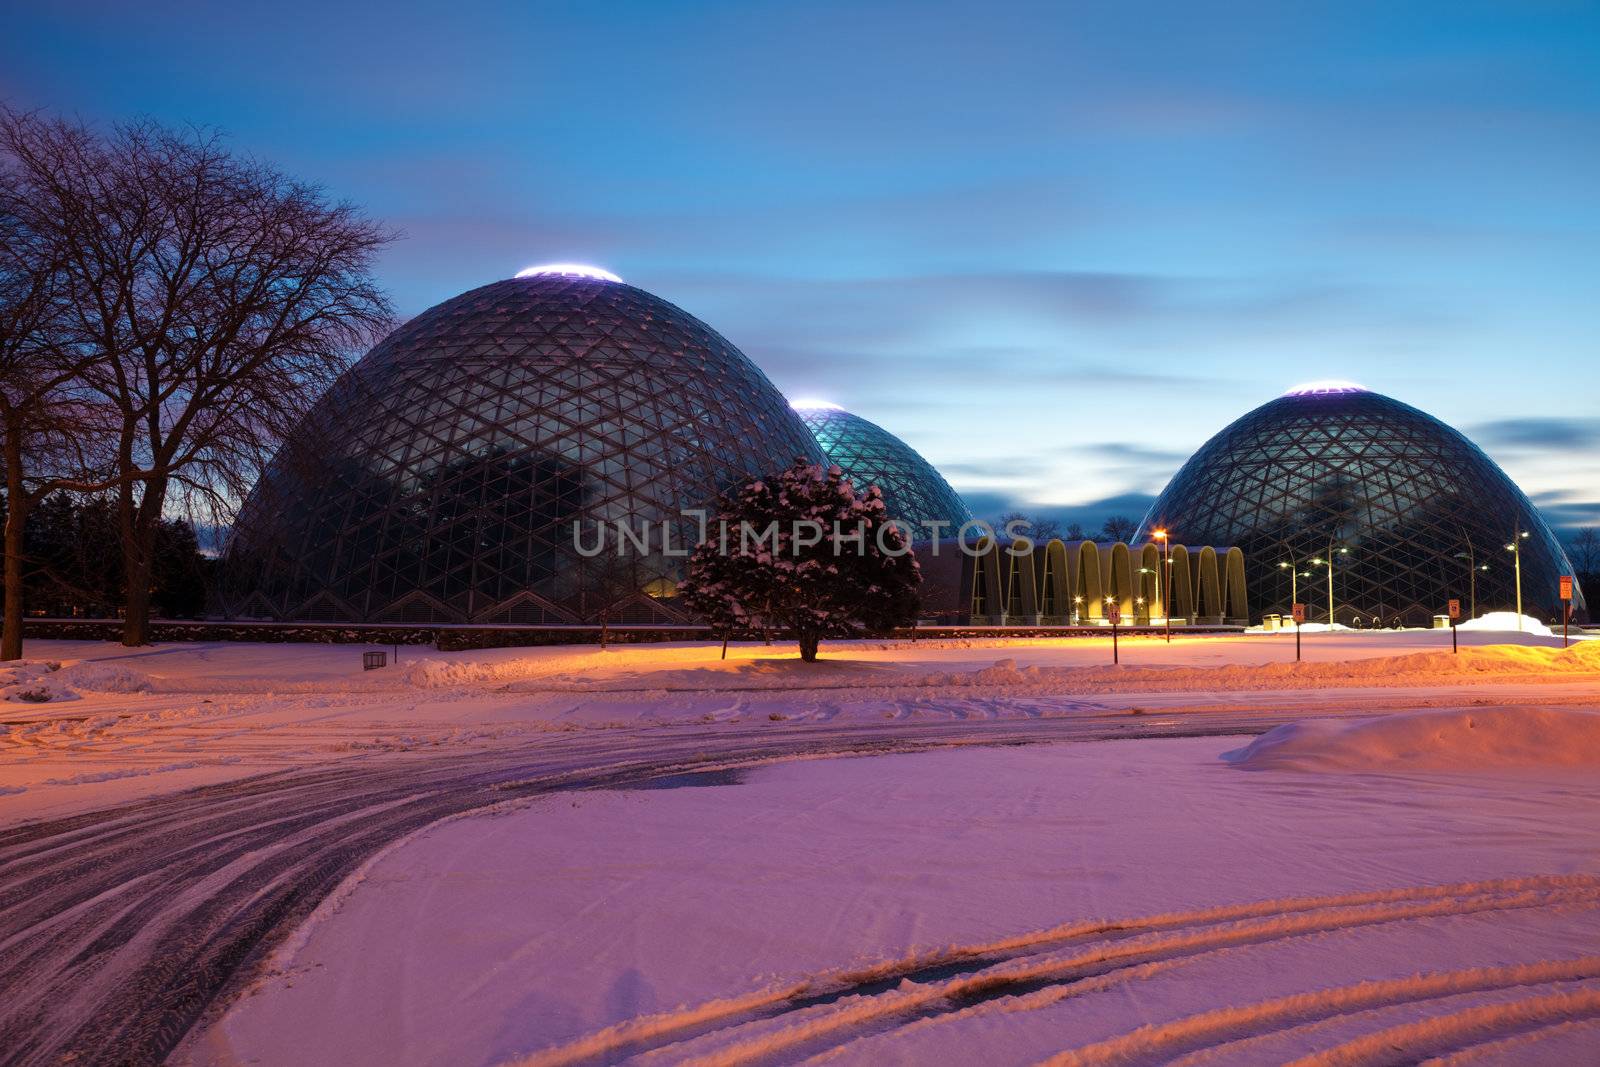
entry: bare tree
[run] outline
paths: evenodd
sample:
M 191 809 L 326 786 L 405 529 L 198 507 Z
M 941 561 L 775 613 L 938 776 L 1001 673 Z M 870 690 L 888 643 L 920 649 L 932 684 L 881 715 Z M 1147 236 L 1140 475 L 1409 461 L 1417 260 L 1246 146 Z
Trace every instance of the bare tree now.
M 1022 531 L 1024 535 L 1036 544 L 1043 545 L 1055 538 L 1061 536 L 1059 523 L 1055 520 L 1035 514 L 1031 515 L 1018 511 L 1008 511 L 995 520 L 992 528 L 1003 533 L 1010 522 L 1020 522 L 1026 524 Z
M 1137 524 L 1132 520 L 1124 516 L 1115 515 L 1106 519 L 1100 532 L 1103 539 L 1107 541 L 1120 542 L 1129 541 L 1137 531 Z
M 1076 522 L 1069 523 L 1065 532 L 1064 539 L 1071 542 L 1080 542 L 1087 539 L 1087 535 L 1080 523 Z
M 1600 533 L 1593 526 L 1580 529 L 1568 546 L 1571 561 L 1576 571 L 1581 575 L 1593 576 L 1600 573 Z
M 70 283 L 66 269 L 66 250 L 45 219 L 40 218 L 28 184 L 8 149 L 16 131 L 31 119 L 0 108 L 0 461 L 4 468 L 5 501 L 3 622 L 0 626 L 0 662 L 21 657 L 26 524 L 36 504 L 58 490 L 102 490 L 115 483 L 103 455 L 94 457 L 95 447 L 104 442 L 105 413 L 81 379 L 92 357 L 63 342 L 70 306 Z
M 66 332 L 77 349 L 95 355 L 81 377 L 113 412 L 119 526 L 126 581 L 124 644 L 147 643 L 155 531 L 169 506 L 221 519 L 230 514 L 285 434 L 355 357 L 390 324 L 390 305 L 370 274 L 374 256 L 394 236 L 345 203 L 329 203 L 319 189 L 288 178 L 268 165 L 230 154 L 217 134 L 202 130 L 175 131 L 147 121 L 118 127 L 104 138 L 75 122 L 11 116 L 6 144 L 43 216 L 57 220 L 51 237 L 63 246 L 71 292 Z

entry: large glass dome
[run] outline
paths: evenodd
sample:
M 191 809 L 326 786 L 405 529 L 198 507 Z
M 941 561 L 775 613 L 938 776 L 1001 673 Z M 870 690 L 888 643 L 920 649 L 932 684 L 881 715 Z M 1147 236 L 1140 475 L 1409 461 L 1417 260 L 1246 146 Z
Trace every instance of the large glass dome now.
M 681 510 L 711 507 L 720 493 L 748 477 L 782 469 L 801 456 L 820 463 L 821 451 L 783 397 L 755 365 L 707 325 L 666 301 L 591 268 L 555 264 L 473 290 L 420 314 L 384 340 L 339 381 L 279 453 L 240 513 L 225 560 L 228 609 L 238 615 L 350 621 L 547 623 L 590 621 L 676 621 L 671 595 L 699 523 Z M 574 543 L 574 523 L 592 548 L 597 523 L 614 530 L 619 519 L 635 532 L 651 529 L 650 550 L 585 556 Z M 662 522 L 672 525 L 672 545 L 662 546 Z
M 889 515 L 912 526 L 914 539 L 921 540 L 934 536 L 923 522 L 944 522 L 952 524 L 942 535 L 953 537 L 960 525 L 972 518 L 968 507 L 944 479 L 916 450 L 875 424 L 827 402 L 797 400 L 794 407 L 830 461 L 840 466 L 860 490 L 875 484 L 881 489 Z
M 1515 607 L 1514 555 L 1505 549 L 1520 532 L 1524 612 L 1548 619 L 1559 618 L 1558 575 L 1574 573 L 1556 539 L 1536 509 L 1495 463 L 1461 433 L 1413 407 L 1346 382 L 1320 382 L 1296 389 L 1246 414 L 1213 437 L 1185 464 L 1153 505 L 1137 537 L 1165 527 L 1176 542 L 1239 546 L 1247 560 L 1248 602 L 1260 612 L 1288 612 L 1295 584 L 1314 621 L 1328 618 L 1327 568 L 1312 560 L 1334 558 L 1334 610 L 1337 621 L 1424 624 L 1453 598 L 1461 600 L 1463 615 L 1481 614 Z

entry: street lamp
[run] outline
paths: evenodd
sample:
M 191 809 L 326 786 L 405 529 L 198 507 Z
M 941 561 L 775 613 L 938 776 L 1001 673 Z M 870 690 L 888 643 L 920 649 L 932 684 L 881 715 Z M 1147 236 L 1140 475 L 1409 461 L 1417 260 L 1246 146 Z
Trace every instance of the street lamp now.
M 1291 616 L 1292 618 L 1293 605 L 1298 604 L 1297 585 L 1297 580 L 1300 575 L 1295 564 L 1291 562 L 1280 561 L 1277 566 L 1281 569 L 1288 569 L 1291 575 Z M 1298 628 L 1298 621 L 1296 625 Z
M 1164 528 L 1153 531 L 1153 535 L 1162 545 L 1163 564 L 1162 573 L 1157 575 L 1157 594 L 1162 606 L 1165 629 L 1166 642 L 1170 644 L 1171 639 L 1169 591 L 1170 579 L 1169 534 Z
M 1469 566 L 1470 618 L 1477 619 L 1476 602 L 1476 573 L 1488 571 L 1490 567 L 1486 564 L 1481 565 L 1475 564 L 1475 558 L 1472 548 L 1469 542 L 1467 552 L 1456 553 L 1454 558 L 1467 560 Z
M 1326 557 L 1317 557 L 1308 561 L 1314 565 L 1325 565 L 1327 569 L 1328 611 L 1328 624 L 1331 632 L 1334 625 L 1335 611 L 1333 572 L 1333 567 L 1335 551 L 1330 540 Z M 1349 549 L 1342 547 L 1336 550 L 1338 555 L 1348 555 Z
M 1523 606 L 1520 559 L 1520 545 L 1522 540 L 1530 537 L 1529 532 L 1520 530 L 1520 519 L 1513 535 L 1513 541 L 1505 546 L 1506 550 L 1514 554 L 1516 598 L 1516 611 L 1518 619 L 1518 628 L 1519 632 L 1523 630 Z

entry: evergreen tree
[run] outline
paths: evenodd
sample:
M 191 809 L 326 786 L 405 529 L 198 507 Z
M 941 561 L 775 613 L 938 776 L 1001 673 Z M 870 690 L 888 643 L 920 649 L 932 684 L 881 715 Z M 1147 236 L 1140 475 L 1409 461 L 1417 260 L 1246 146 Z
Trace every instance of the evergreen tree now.
M 920 572 L 902 527 L 891 522 L 877 486 L 859 494 L 837 465 L 825 469 L 800 460 L 773 478 L 752 480 L 722 501 L 704 542 L 692 554 L 680 592 L 684 605 L 724 632 L 783 628 L 799 642 L 802 661 L 813 662 L 823 637 L 858 637 L 913 623 L 919 606 Z
M 126 595 L 115 503 L 106 496 L 77 497 L 59 492 L 38 502 L 30 511 L 25 524 L 22 580 L 29 612 L 56 617 L 114 618 Z M 150 595 L 159 615 L 170 618 L 195 618 L 205 613 L 209 564 L 199 550 L 194 526 L 182 519 L 163 519 L 158 527 Z

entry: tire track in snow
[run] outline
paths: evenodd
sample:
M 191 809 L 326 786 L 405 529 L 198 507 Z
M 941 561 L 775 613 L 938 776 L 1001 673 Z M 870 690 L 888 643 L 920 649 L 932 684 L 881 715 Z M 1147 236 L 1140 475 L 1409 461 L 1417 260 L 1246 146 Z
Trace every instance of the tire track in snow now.
M 922 954 L 869 967 L 822 974 L 790 984 L 621 1023 L 560 1046 L 509 1062 L 522 1067 L 561 1067 L 628 1056 L 690 1062 L 707 1067 L 792 1060 L 816 1056 L 883 1029 L 941 1021 L 1001 998 L 1018 1007 L 1037 1007 L 1148 973 L 1147 969 L 1226 949 L 1262 945 L 1302 935 L 1394 922 L 1569 904 L 1600 905 L 1600 876 L 1563 875 L 1256 902 L 1122 920 L 1075 923 L 987 943 Z
M 1100 1067 L 1112 1063 L 1168 1062 L 1175 1054 L 1337 1015 L 1464 994 L 1600 977 L 1600 955 L 1567 960 L 1427 973 L 1394 980 L 1372 981 L 1224 1008 L 1140 1028 L 1127 1034 L 1060 1053 L 1042 1062 L 1041 1067 Z M 1600 1011 L 1600 989 L 1579 991 L 1480 1006 L 1452 1015 L 1390 1027 L 1294 1061 L 1294 1067 L 1410 1063 L 1431 1051 L 1426 1045 L 1476 1030 L 1482 1033 L 1507 1024 L 1536 1025 L 1573 1018 L 1579 1012 Z
M 1587 1048 L 1600 1048 L 1600 1014 L 1589 1014 L 1576 1019 L 1565 1019 L 1545 1024 L 1533 1023 L 1509 1036 L 1497 1037 L 1480 1043 L 1468 1044 L 1450 1052 L 1423 1061 L 1422 1067 L 1471 1067 L 1478 1064 L 1503 1064 L 1516 1062 L 1516 1058 L 1526 1059 L 1525 1054 L 1533 1044 L 1546 1041 L 1555 1043 L 1577 1036 Z
M 1188 715 L 1180 727 L 1144 724 L 1117 714 L 982 723 L 782 724 L 769 722 L 545 734 L 484 751 L 437 753 L 388 753 L 240 779 L 77 816 L 0 828 L 0 1064 L 151 1064 L 160 1062 L 203 1015 L 240 988 L 256 964 L 372 853 L 444 818 L 511 800 L 563 790 L 605 788 L 669 774 L 774 760 L 919 751 L 937 747 L 1150 737 L 1225 736 L 1260 733 L 1298 714 Z

